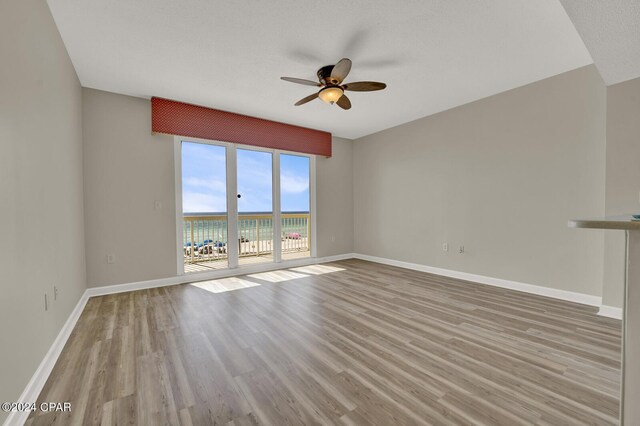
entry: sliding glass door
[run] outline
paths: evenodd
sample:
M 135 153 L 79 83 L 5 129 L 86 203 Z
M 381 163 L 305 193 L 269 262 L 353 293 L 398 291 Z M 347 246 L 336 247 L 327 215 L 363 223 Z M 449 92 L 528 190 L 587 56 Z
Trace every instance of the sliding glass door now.
M 313 237 L 312 197 L 313 191 L 313 157 L 302 155 L 284 153 L 274 150 L 243 147 L 219 142 L 184 140 L 176 138 L 177 163 L 181 171 L 175 175 L 179 181 L 176 189 L 182 214 L 179 218 L 179 253 L 178 271 L 188 273 L 292 260 L 311 256 Z
M 311 232 L 310 209 L 310 157 L 287 154 L 281 154 L 279 159 L 280 173 L 281 241 L 281 259 L 286 260 L 310 256 L 311 241 L 310 236 Z
M 182 251 L 185 272 L 198 272 L 228 267 L 227 237 L 228 233 L 226 161 L 226 151 L 225 147 L 207 144 L 182 142 L 182 202 L 183 212 L 182 235 Z
M 237 218 L 239 255 L 238 264 L 241 265 L 270 262 L 274 262 L 273 250 L 273 154 L 269 152 L 244 149 L 236 149 L 237 165 L 237 199 L 238 213 Z

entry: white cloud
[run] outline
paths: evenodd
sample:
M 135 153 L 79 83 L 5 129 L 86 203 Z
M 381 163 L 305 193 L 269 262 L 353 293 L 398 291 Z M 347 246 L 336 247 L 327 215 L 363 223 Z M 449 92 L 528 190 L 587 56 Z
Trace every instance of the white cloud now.
M 219 179 L 212 177 L 207 179 L 196 177 L 189 176 L 185 178 L 183 182 L 184 185 L 189 186 L 201 188 L 206 188 L 211 190 L 220 192 L 224 194 L 226 190 L 226 185 L 224 180 Z
M 183 192 L 183 212 L 226 212 L 226 199 L 221 196 L 188 191 Z
M 286 193 L 301 193 L 306 191 L 309 187 L 309 183 L 307 178 L 299 176 L 295 176 L 284 174 L 282 174 L 280 179 L 281 187 L 281 192 Z

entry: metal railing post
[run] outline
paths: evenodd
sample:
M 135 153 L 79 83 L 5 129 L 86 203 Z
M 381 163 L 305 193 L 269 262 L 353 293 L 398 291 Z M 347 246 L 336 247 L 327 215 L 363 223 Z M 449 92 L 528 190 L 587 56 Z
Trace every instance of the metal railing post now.
M 190 226 L 191 242 L 190 251 L 191 259 L 191 263 L 195 262 L 194 261 L 194 247 L 194 224 L 193 220 L 190 220 Z
M 260 247 L 261 243 L 260 238 L 260 220 L 258 217 L 256 220 L 256 232 L 257 238 L 256 236 L 257 242 L 257 254 L 259 257 L 260 253 Z

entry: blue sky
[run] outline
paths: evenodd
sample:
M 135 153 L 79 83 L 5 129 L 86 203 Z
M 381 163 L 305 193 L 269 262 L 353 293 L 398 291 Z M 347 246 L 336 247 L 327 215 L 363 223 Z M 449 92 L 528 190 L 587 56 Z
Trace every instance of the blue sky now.
M 183 142 L 182 153 L 183 212 L 187 213 L 192 212 L 226 212 L 226 195 L 225 148 L 220 146 Z M 272 208 L 271 154 L 266 152 L 237 149 L 238 175 L 238 192 L 243 196 L 238 201 L 239 212 L 270 212 Z M 281 211 L 309 211 L 309 157 L 282 154 L 280 158 L 281 170 Z

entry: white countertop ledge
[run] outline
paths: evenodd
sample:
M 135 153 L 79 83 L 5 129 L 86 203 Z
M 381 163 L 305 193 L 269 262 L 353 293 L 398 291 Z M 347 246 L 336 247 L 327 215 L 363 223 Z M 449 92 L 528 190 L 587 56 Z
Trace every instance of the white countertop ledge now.
M 640 220 L 632 220 L 632 215 L 622 215 L 618 216 L 610 216 L 598 218 L 582 219 L 576 219 L 568 221 L 568 226 L 574 228 L 608 229 L 623 230 L 640 230 Z

